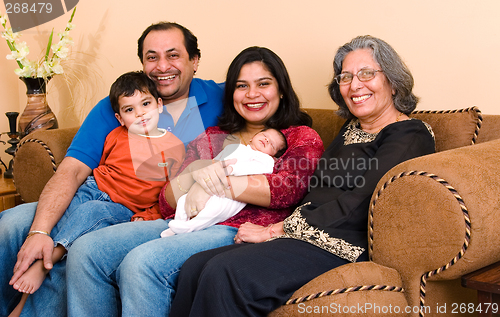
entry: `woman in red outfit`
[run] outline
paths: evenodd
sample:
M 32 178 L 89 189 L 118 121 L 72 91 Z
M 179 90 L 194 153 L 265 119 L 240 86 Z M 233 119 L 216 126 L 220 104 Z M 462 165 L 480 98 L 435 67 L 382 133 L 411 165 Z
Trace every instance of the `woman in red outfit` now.
M 282 221 L 291 213 L 291 208 L 301 200 L 307 191 L 308 180 L 315 168 L 317 160 L 323 152 L 323 144 L 318 134 L 309 127 L 312 122 L 310 117 L 300 110 L 299 100 L 293 89 L 286 69 L 280 58 L 267 48 L 251 47 L 242 51 L 234 60 L 228 70 L 225 91 L 224 113 L 217 127 L 210 127 L 200 136 L 188 145 L 185 162 L 181 168 L 183 172 L 166 186 L 164 204 L 161 204 L 163 216 L 167 219 L 175 214 L 176 198 L 188 192 L 185 210 L 191 213 L 191 217 L 197 215 L 211 195 L 221 195 L 246 203 L 246 207 L 236 215 L 220 224 L 237 228 L 247 222 L 257 225 L 251 229 L 259 228 L 263 238 L 269 238 L 269 225 Z M 229 162 L 213 162 L 212 160 L 227 144 L 238 143 L 247 145 L 252 137 L 266 127 L 282 130 L 287 139 L 288 150 L 277 160 L 272 174 L 245 176 L 226 176 L 224 169 Z M 239 236 L 245 237 L 245 230 L 249 225 L 245 224 Z

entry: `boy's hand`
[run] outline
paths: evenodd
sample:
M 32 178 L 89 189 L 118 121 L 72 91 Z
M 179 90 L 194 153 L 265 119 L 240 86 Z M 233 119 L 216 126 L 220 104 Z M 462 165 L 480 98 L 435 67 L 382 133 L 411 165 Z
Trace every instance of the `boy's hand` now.
M 140 217 L 136 217 L 132 219 L 132 222 L 139 221 L 144 221 L 144 218 Z

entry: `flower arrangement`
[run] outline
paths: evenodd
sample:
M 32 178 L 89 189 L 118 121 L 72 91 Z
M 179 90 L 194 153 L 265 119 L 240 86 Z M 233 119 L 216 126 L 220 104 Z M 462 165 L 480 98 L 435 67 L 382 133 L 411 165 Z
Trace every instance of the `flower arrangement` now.
M 7 17 L 0 12 L 0 23 L 3 27 L 2 37 L 6 40 L 11 52 L 6 58 L 10 60 L 16 60 L 19 68 L 14 71 L 20 77 L 42 78 L 46 79 L 54 75 L 63 73 L 63 68 L 60 62 L 68 57 L 69 48 L 73 43 L 72 39 L 69 35 L 69 31 L 76 27 L 72 22 L 76 10 L 75 6 L 64 31 L 58 34 L 59 39 L 58 43 L 52 44 L 54 30 L 50 34 L 46 50 L 44 55 L 39 61 L 34 61 L 27 59 L 29 52 L 29 48 L 26 42 L 18 42 L 21 36 L 20 32 L 13 32 L 11 28 L 7 28 Z

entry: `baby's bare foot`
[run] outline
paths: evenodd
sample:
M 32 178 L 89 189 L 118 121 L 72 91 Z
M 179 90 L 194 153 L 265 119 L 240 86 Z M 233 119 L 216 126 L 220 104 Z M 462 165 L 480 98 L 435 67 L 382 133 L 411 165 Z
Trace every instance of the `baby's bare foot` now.
M 40 287 L 44 280 L 48 272 L 45 268 L 42 260 L 38 260 L 33 263 L 31 267 L 19 278 L 13 286 L 18 291 L 23 293 L 32 294 Z

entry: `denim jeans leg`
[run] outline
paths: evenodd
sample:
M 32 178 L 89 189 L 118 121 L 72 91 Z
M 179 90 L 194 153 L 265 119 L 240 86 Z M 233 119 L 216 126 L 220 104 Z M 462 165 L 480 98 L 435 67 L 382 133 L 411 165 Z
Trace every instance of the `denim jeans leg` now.
M 17 259 L 17 254 L 25 240 L 31 226 L 37 207 L 37 203 L 30 203 L 20 205 L 14 208 L 4 211 L 0 215 L 0 241 L 2 241 L 2 246 L 0 249 L 0 259 L 2 267 L 0 271 L 1 280 L 0 311 L 0 316 L 6 316 L 17 304 L 20 298 L 20 293 L 13 289 L 8 283 L 13 273 L 13 268 Z M 55 265 L 39 289 L 33 294 L 29 296 L 20 316 L 36 316 L 49 317 L 66 316 L 66 297 L 64 261 Z
M 116 276 L 122 303 L 122 317 L 143 316 L 168 316 L 175 291 L 179 272 L 182 265 L 191 255 L 206 250 L 228 245 L 234 243 L 234 237 L 237 232 L 237 228 L 226 226 L 216 225 L 203 230 L 153 240 L 137 247 L 127 254 L 119 267 Z
M 57 234 L 53 235 L 54 244 L 55 246 L 59 244 L 69 249 L 75 240 L 86 233 L 119 223 L 128 222 L 133 215 L 133 212 L 121 204 L 115 203 L 111 200 L 108 194 L 99 190 L 93 177 L 88 177 L 87 181 L 81 185 L 63 216 L 56 226 L 57 230 Z
M 134 248 L 146 242 L 159 238 L 162 231 L 168 228 L 168 221 L 162 220 L 148 221 L 131 222 L 119 224 L 91 232 L 77 239 L 68 252 L 67 263 L 68 307 L 68 313 L 69 317 L 108 316 L 119 316 L 120 306 L 120 300 L 116 285 L 116 271 L 125 256 Z
M 35 214 L 37 203 L 23 204 L 11 209 L 6 210 L 0 213 L 0 239 L 1 243 L 0 252 L 0 290 L 0 316 L 7 316 L 10 311 L 15 307 L 20 298 L 20 293 L 16 291 L 13 287 L 8 284 L 13 274 L 13 269 L 17 259 L 17 254 L 24 242 L 33 220 Z

